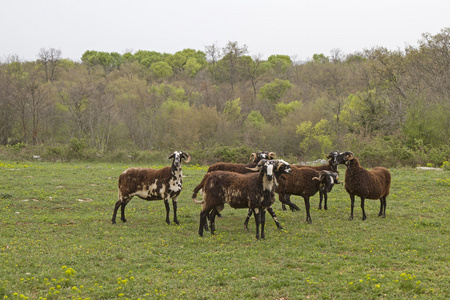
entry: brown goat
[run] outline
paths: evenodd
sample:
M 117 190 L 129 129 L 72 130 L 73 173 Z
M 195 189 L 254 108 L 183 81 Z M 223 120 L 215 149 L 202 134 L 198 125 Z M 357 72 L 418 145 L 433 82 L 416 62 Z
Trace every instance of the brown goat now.
M 214 164 L 209 167 L 207 172 L 218 171 L 225 171 L 234 172 L 242 174 L 250 173 L 253 172 L 246 168 L 254 168 L 260 160 L 264 159 L 268 159 L 270 160 L 275 158 L 275 153 L 266 151 L 260 151 L 251 154 L 250 159 L 252 160 L 249 164 L 229 163 L 220 162 Z
M 350 196 L 351 202 L 351 214 L 349 220 L 353 220 L 353 215 L 355 196 L 359 196 L 361 200 L 361 207 L 363 214 L 362 221 L 367 219 L 364 208 L 364 203 L 365 199 L 380 199 L 380 210 L 378 216 L 385 218 L 386 206 L 386 199 L 389 194 L 391 179 L 391 174 L 385 167 L 377 167 L 370 170 L 367 170 L 361 167 L 358 158 L 354 157 L 353 153 L 348 151 L 344 153 L 344 159 L 347 166 L 345 177 L 345 188 Z
M 330 171 L 319 171 L 309 168 L 292 168 L 292 172 L 290 174 L 281 176 L 278 182 L 279 184 L 275 192 L 279 194 L 279 200 L 284 199 L 286 195 L 295 195 L 302 196 L 304 199 L 306 211 L 306 223 L 312 223 L 310 212 L 310 205 L 309 198 L 313 196 L 321 189 L 325 190 L 326 192 L 330 192 L 335 184 L 338 183 L 338 174 Z
M 166 223 L 170 225 L 169 214 L 170 212 L 169 199 L 172 198 L 174 214 L 174 222 L 178 225 L 177 214 L 177 198 L 182 189 L 182 174 L 181 161 L 183 158 L 187 164 L 191 160 L 188 153 L 180 151 L 176 151 L 168 157 L 173 160 L 172 165 L 158 170 L 146 168 L 130 168 L 124 171 L 119 177 L 118 185 L 119 193 L 119 199 L 116 203 L 113 212 L 112 223 L 116 224 L 116 216 L 118 208 L 121 207 L 121 220 L 126 223 L 125 214 L 125 208 L 134 195 L 142 199 L 150 201 L 153 200 L 163 200 L 166 208 Z
M 319 166 L 299 165 L 292 165 L 292 168 L 309 168 L 313 169 L 317 171 L 329 171 L 333 172 L 338 173 L 338 165 L 344 163 L 343 159 L 343 155 L 337 151 L 332 151 L 327 156 L 328 160 L 328 164 L 318 165 Z M 322 210 L 322 202 L 324 199 L 324 209 L 326 210 L 328 209 L 327 204 L 328 194 L 326 190 L 320 188 L 319 192 L 320 198 L 318 210 Z M 286 201 L 290 202 L 289 195 L 286 195 L 285 200 Z M 286 205 L 282 204 L 282 210 L 286 210 L 285 206 Z
M 288 163 L 279 160 L 275 161 L 271 161 L 261 160 L 256 167 L 252 169 L 253 172 L 258 171 L 257 173 L 241 174 L 233 172 L 221 171 L 216 171 L 206 174 L 204 178 L 203 193 L 203 201 L 198 201 L 193 198 L 195 203 L 202 203 L 202 209 L 200 214 L 199 235 L 203 237 L 203 232 L 209 215 L 211 233 L 214 234 L 215 228 L 215 211 L 220 211 L 224 208 L 224 204 L 227 203 L 233 208 L 244 208 L 251 209 L 255 215 L 256 229 L 256 238 L 260 239 L 259 229 L 261 225 L 261 238 L 265 237 L 264 233 L 265 217 L 265 209 L 271 206 L 274 201 L 274 192 L 277 185 L 277 178 L 280 174 L 289 173 L 291 169 Z

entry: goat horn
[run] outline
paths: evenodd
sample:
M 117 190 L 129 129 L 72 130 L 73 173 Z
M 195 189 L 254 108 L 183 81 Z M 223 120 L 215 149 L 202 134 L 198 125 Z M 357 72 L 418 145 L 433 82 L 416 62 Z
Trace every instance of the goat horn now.
M 254 172 L 260 171 L 260 169 L 256 167 L 252 168 L 247 167 L 245 168 L 251 171 L 255 171 Z
M 312 180 L 316 180 L 320 181 L 320 178 L 318 177 L 313 177 Z
M 347 159 L 349 160 L 353 160 L 354 156 L 355 155 L 351 152 L 350 151 L 348 155 L 347 153 Z
M 184 152 L 182 153 L 186 156 L 188 157 L 186 158 L 185 159 L 185 163 L 189 163 L 191 159 L 191 157 L 188 153 Z
M 256 153 L 252 153 L 249 160 L 253 160 L 254 161 L 255 160 L 257 156 Z
M 276 157 L 276 154 L 273 152 L 269 152 L 268 156 L 270 160 L 271 159 L 272 159 Z

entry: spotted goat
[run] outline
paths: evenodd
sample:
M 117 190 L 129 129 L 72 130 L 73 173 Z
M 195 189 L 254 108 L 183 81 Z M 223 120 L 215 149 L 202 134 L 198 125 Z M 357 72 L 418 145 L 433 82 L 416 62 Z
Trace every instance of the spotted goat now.
M 194 202 L 202 205 L 200 216 L 199 235 L 203 237 L 203 232 L 208 220 L 208 215 L 210 218 L 210 231 L 214 235 L 216 211 L 221 211 L 224 207 L 225 203 L 236 209 L 241 208 L 251 209 L 255 215 L 256 231 L 256 239 L 265 238 L 264 230 L 265 220 L 265 210 L 271 206 L 275 200 L 274 192 L 277 185 L 277 180 L 281 174 L 289 174 L 291 171 L 290 165 L 282 160 L 262 160 L 253 168 L 248 168 L 254 173 L 245 174 L 223 171 L 216 171 L 205 174 L 203 189 L 203 201 L 199 201 L 193 198 Z
M 125 214 L 125 207 L 135 195 L 144 200 L 150 201 L 155 200 L 164 200 L 166 211 L 166 223 L 171 224 L 169 217 L 170 210 L 169 199 L 172 199 L 174 219 L 174 223 L 179 224 L 177 217 L 177 198 L 182 189 L 182 159 L 187 163 L 192 159 L 188 153 L 180 151 L 176 151 L 167 158 L 173 160 L 172 165 L 161 169 L 139 168 L 130 168 L 126 170 L 119 176 L 118 187 L 119 200 L 115 204 L 111 223 L 116 224 L 116 215 L 120 206 L 121 210 L 121 220 L 126 223 Z

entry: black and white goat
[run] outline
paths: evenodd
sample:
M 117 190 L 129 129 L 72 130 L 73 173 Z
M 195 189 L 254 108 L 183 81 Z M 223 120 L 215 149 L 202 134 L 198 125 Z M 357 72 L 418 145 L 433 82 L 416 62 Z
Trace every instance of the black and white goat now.
M 251 209 L 255 215 L 256 231 L 256 239 L 264 238 L 265 213 L 265 209 L 271 206 L 275 199 L 274 192 L 277 185 L 277 178 L 282 174 L 289 174 L 291 171 L 290 165 L 282 160 L 261 160 L 256 167 L 250 169 L 255 173 L 242 174 L 233 172 L 221 171 L 214 171 L 206 174 L 203 187 L 203 201 L 198 201 L 193 198 L 195 203 L 202 203 L 202 209 L 200 214 L 199 235 L 203 237 L 203 232 L 209 215 L 211 233 L 214 234 L 215 228 L 215 211 L 221 211 L 224 207 L 225 202 L 233 208 L 244 208 Z
M 182 189 L 182 169 L 181 164 L 183 158 L 187 164 L 191 158 L 188 153 L 180 151 L 175 151 L 167 159 L 173 159 L 172 165 L 161 169 L 139 168 L 130 168 L 126 170 L 119 176 L 118 187 L 119 200 L 116 202 L 112 218 L 112 223 L 116 224 L 116 218 L 117 210 L 121 207 L 121 220 L 126 223 L 125 214 L 125 208 L 134 195 L 142 199 L 150 201 L 153 200 L 163 200 L 166 208 L 166 223 L 170 225 L 169 214 L 170 212 L 169 199 L 172 198 L 174 214 L 174 223 L 179 224 L 177 217 L 177 198 Z
M 386 206 L 386 199 L 389 194 L 391 179 L 391 174 L 385 167 L 377 167 L 370 170 L 367 170 L 360 166 L 359 160 L 354 155 L 351 151 L 343 152 L 345 163 L 347 166 L 345 177 L 345 188 L 350 196 L 351 202 L 351 214 L 349 220 L 353 220 L 353 215 L 355 196 L 359 196 L 361 200 L 361 207 L 363 215 L 362 219 L 363 221 L 367 219 L 365 212 L 364 205 L 365 199 L 380 199 L 380 210 L 378 216 L 385 218 Z

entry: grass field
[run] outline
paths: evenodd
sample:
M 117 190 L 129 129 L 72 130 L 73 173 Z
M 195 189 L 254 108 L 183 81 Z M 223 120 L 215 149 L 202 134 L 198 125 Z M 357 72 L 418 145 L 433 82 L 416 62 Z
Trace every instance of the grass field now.
M 207 232 L 203 239 L 197 235 L 200 206 L 192 203 L 190 195 L 206 171 L 206 167 L 183 165 L 183 190 L 179 198 L 179 226 L 166 224 L 163 201 L 147 202 L 135 197 L 127 207 L 127 223 L 111 224 L 112 211 L 117 198 L 117 177 L 124 169 L 133 165 L 94 163 L 0 162 L 0 298 L 9 299 L 218 299 L 333 299 L 450 299 L 450 171 L 391 169 L 392 179 L 391 193 L 387 200 L 387 218 L 378 218 L 379 201 L 366 201 L 367 220 L 363 222 L 358 198 L 355 207 L 355 219 L 349 222 L 350 200 L 342 185 L 336 186 L 329 195 L 328 211 L 318 211 L 318 194 L 312 198 L 312 224 L 306 224 L 303 199 L 297 196 L 290 199 L 303 209 L 298 212 L 282 211 L 278 201 L 273 205 L 285 230 L 277 230 L 269 215 L 266 224 L 266 240 L 256 242 L 254 219 L 249 223 L 249 231 L 242 230 L 246 212 L 225 207 L 222 218 L 216 219 L 217 234 L 213 237 Z M 340 167 L 342 181 L 346 168 Z

